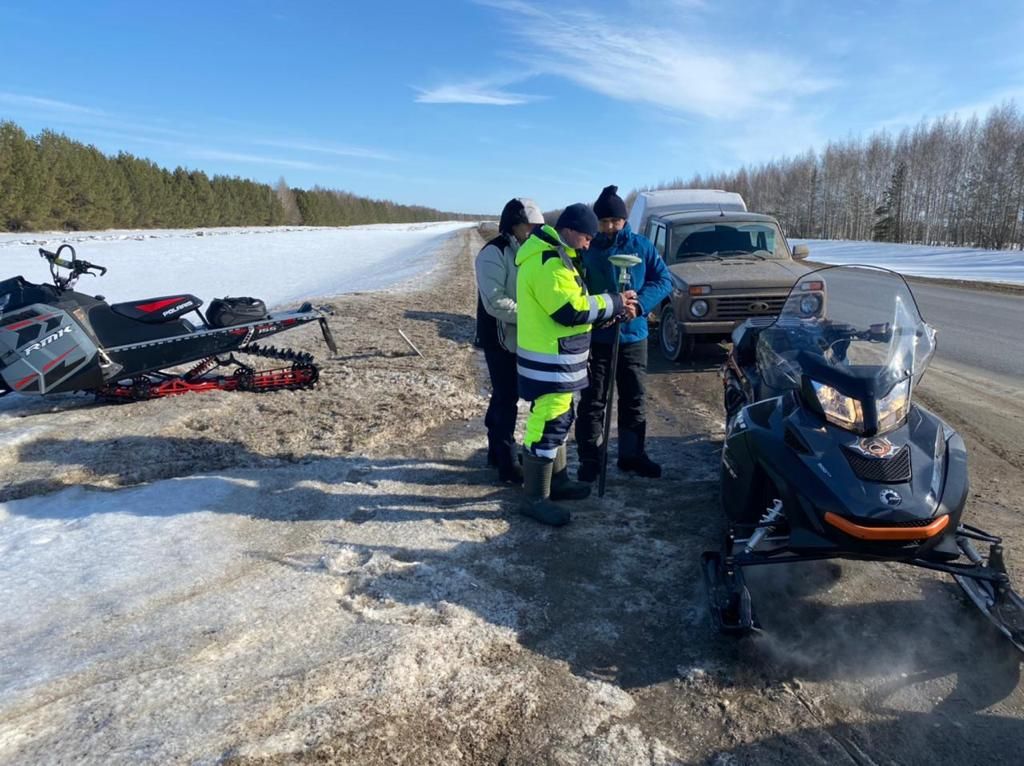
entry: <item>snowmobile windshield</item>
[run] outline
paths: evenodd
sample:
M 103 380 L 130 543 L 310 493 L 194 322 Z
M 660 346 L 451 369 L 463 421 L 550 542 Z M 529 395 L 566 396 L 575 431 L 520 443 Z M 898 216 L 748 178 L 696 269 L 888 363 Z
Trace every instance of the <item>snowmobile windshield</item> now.
M 766 384 L 776 390 L 801 389 L 806 398 L 812 398 L 830 422 L 858 433 L 881 433 L 901 425 L 909 409 L 911 391 L 922 376 L 935 350 L 935 332 L 924 322 L 910 288 L 899 274 L 879 267 L 842 266 L 824 268 L 803 276 L 792 289 L 777 320 L 758 335 L 757 364 Z

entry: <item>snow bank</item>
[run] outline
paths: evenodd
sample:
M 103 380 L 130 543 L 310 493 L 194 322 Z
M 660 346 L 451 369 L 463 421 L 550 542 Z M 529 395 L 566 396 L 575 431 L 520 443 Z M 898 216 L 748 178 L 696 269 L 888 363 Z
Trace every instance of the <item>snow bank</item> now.
M 297 227 L 237 228 L 12 234 L 0 234 L 0 279 L 20 274 L 32 282 L 50 281 L 46 263 L 37 255 L 40 246 L 54 251 L 62 242 L 72 243 L 79 257 L 110 269 L 102 278 L 83 277 L 78 284 L 79 291 L 104 295 L 109 301 L 119 302 L 179 292 L 192 293 L 205 300 L 228 295 L 249 295 L 261 298 L 270 306 L 292 303 L 312 297 L 383 289 L 430 271 L 437 265 L 434 250 L 455 231 L 476 225 L 468 222 L 404 223 L 331 228 Z
M 1017 284 L 1024 284 L 1024 251 L 990 250 L 854 241 L 791 239 L 791 245 L 806 244 L 810 247 L 810 260 L 834 265 L 863 264 L 889 268 L 903 274 L 924 277 Z

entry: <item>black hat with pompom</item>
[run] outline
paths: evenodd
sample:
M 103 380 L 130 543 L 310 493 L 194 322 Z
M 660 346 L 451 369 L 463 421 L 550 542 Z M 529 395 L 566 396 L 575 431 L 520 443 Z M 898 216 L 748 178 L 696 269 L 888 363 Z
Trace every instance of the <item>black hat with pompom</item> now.
M 618 187 L 614 185 L 609 185 L 603 189 L 598 198 L 593 205 L 593 209 L 596 215 L 599 219 L 610 218 L 619 218 L 624 219 L 628 217 L 625 202 L 617 194 Z

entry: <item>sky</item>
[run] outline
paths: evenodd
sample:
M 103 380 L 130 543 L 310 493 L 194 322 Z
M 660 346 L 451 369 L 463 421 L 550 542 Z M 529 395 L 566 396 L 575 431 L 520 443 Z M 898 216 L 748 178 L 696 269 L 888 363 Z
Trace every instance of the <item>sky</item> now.
M 1024 4 L 1020 0 L 845 2 L 785 0 L 623 0 L 590 2 L 525 0 L 437 0 L 433 2 L 265 1 L 88 2 L 0 0 L 0 120 L 14 120 L 32 135 L 49 128 L 113 154 L 123 150 L 170 168 L 178 166 L 306 188 L 314 185 L 457 212 L 496 214 L 511 196 L 532 196 L 545 210 L 594 199 L 607 183 L 631 188 L 769 161 L 882 129 L 893 131 L 952 112 L 967 116 L 1012 99 L 1024 109 Z

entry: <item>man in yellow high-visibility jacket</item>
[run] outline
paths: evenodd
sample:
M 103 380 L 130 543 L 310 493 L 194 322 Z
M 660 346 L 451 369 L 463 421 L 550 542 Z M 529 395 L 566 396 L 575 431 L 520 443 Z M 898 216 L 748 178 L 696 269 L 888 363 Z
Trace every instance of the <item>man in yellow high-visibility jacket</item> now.
M 586 249 L 598 229 L 598 219 L 586 204 L 578 203 L 566 207 L 554 226 L 537 226 L 517 252 L 517 366 L 520 397 L 532 402 L 524 439 L 524 514 L 547 525 L 560 526 L 571 520 L 569 512 L 553 500 L 581 499 L 589 495 L 590 485 L 570 481 L 566 467 L 565 440 L 574 420 L 573 392 L 586 388 L 590 338 L 593 323 L 609 320 L 636 302 L 636 293 L 589 295 L 580 271 L 581 263 L 576 250 Z

